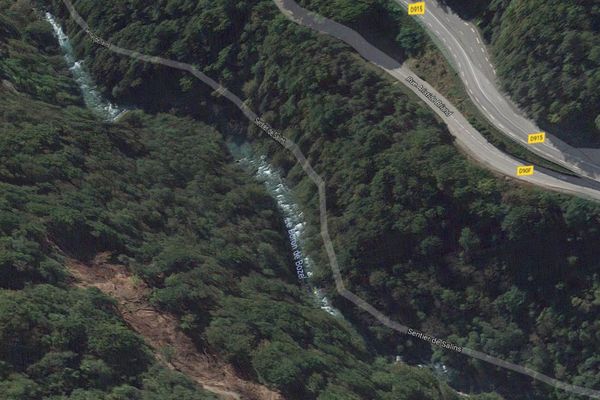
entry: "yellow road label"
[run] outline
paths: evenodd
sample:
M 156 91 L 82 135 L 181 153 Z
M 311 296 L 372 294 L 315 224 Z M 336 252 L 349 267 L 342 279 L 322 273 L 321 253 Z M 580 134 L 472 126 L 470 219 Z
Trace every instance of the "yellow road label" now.
M 424 1 L 422 2 L 418 2 L 409 4 L 408 7 L 408 14 L 411 15 L 424 15 L 425 13 L 425 3 Z
M 534 166 L 518 166 L 517 169 L 517 176 L 526 176 L 533 175 L 534 171 Z
M 528 135 L 528 144 L 543 143 L 545 140 L 545 132 L 537 132 Z

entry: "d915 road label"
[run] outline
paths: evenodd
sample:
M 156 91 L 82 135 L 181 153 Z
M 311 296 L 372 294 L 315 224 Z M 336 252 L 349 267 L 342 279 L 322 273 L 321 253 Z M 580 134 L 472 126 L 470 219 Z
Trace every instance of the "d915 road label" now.
M 417 3 L 412 3 L 408 5 L 408 14 L 411 15 L 424 15 L 425 13 L 425 2 L 415 2 Z
M 545 132 L 537 132 L 528 135 L 528 144 L 543 143 L 545 140 Z

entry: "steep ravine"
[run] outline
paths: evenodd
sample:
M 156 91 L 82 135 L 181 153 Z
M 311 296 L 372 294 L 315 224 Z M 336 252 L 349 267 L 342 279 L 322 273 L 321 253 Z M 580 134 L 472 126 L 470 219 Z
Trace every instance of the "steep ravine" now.
M 314 286 L 310 279 L 314 271 L 314 262 L 305 250 L 307 222 L 299 204 L 295 201 L 293 192 L 287 185 L 280 171 L 268 163 L 265 156 L 255 154 L 248 142 L 240 145 L 229 142 L 228 146 L 230 151 L 237 161 L 241 165 L 260 182 L 264 184 L 267 192 L 276 202 L 288 232 L 292 257 L 295 261 L 294 267 L 300 283 L 306 290 L 314 296 L 316 305 L 333 316 L 341 317 L 340 311 L 334 308 L 322 289 Z
M 86 70 L 82 60 L 77 60 L 70 41 L 55 17 L 46 11 L 45 18 L 51 25 L 68 67 L 74 79 L 79 86 L 86 106 L 101 118 L 108 121 L 115 121 L 127 111 L 106 100 L 102 97 L 93 80 Z
M 317 306 L 334 316 L 340 316 L 339 311 L 334 308 L 321 289 L 312 286 L 309 279 L 313 273 L 313 261 L 303 250 L 303 246 L 306 223 L 303 212 L 295 201 L 292 192 L 287 186 L 278 170 L 269 164 L 265 157 L 254 153 L 250 144 L 246 142 L 239 145 L 229 141 L 228 146 L 230 151 L 237 161 L 258 181 L 264 184 L 267 192 L 276 202 L 287 229 L 290 246 L 293 252 L 292 257 L 295 261 L 294 268 L 302 286 L 313 294 Z M 64 32 L 61 26 L 53 15 L 47 12 L 44 17 L 51 24 L 68 66 L 81 90 L 86 106 L 91 109 L 98 115 L 108 121 L 114 122 L 127 111 L 103 98 L 94 81 L 85 68 L 82 61 L 78 61 L 69 38 Z
M 76 260 L 69 260 L 68 268 L 75 278 L 77 286 L 88 288 L 93 287 L 116 299 L 119 311 L 130 327 L 144 338 L 156 352 L 157 357 L 169 367 L 185 374 L 205 389 L 227 399 L 284 399 L 280 394 L 263 386 L 241 379 L 231 365 L 222 362 L 207 354 L 200 354 L 189 337 L 180 331 L 177 318 L 152 306 L 149 301 L 151 290 L 147 285 L 133 278 L 124 266 L 112 265 L 106 262 L 108 254 L 101 254 L 88 266 Z M 249 143 L 238 145 L 231 142 L 227 146 L 238 163 L 259 182 L 263 183 L 268 194 L 275 200 L 284 222 L 295 263 L 291 268 L 295 269 L 300 284 L 315 301 L 315 305 L 335 317 L 341 317 L 340 312 L 334 308 L 322 290 L 311 285 L 310 278 L 313 272 L 313 260 L 302 251 L 306 222 L 298 204 L 294 200 L 292 192 L 286 185 L 278 170 L 271 166 L 264 157 L 254 153 Z M 68 67 L 79 87 L 86 106 L 101 118 L 109 122 L 114 122 L 128 110 L 105 100 L 81 61 L 77 59 L 69 38 L 53 15 L 47 12 L 44 17 L 51 25 Z

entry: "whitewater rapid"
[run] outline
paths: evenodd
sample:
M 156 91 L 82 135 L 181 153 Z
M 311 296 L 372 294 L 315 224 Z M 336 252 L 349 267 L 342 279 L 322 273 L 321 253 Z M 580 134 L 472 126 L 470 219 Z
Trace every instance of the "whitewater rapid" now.
M 82 61 L 76 59 L 74 51 L 68 36 L 64 32 L 61 26 L 52 14 L 46 11 L 45 18 L 52 26 L 53 30 L 68 66 L 74 78 L 81 90 L 86 106 L 97 114 L 97 115 L 105 120 L 113 122 L 117 120 L 127 110 L 119 107 L 103 98 L 90 75 L 85 69 Z
M 334 316 L 341 316 L 340 312 L 332 306 L 330 301 L 321 289 L 313 286 L 310 279 L 314 272 L 314 262 L 303 250 L 305 243 L 306 223 L 304 214 L 295 200 L 292 192 L 285 182 L 280 172 L 266 161 L 265 155 L 257 156 L 253 154 L 249 145 L 236 146 L 230 143 L 229 147 L 231 152 L 240 164 L 252 173 L 258 181 L 264 184 L 268 193 L 276 202 L 284 221 L 288 234 L 294 262 L 293 267 L 302 286 L 306 286 L 311 291 L 318 306 L 325 311 Z
M 307 287 L 311 292 L 318 306 L 325 311 L 334 316 L 341 316 L 340 312 L 334 308 L 321 289 L 313 287 L 310 283 L 310 278 L 313 274 L 313 260 L 303 252 L 304 235 L 306 224 L 304 217 L 290 190 L 285 184 L 280 173 L 267 162 L 265 156 L 257 156 L 253 155 L 249 144 L 238 146 L 228 143 L 231 153 L 238 156 L 237 160 L 254 174 L 256 179 L 265 184 L 267 191 L 275 200 L 284 220 L 294 260 L 293 266 L 302 286 Z M 103 98 L 94 81 L 84 67 L 83 62 L 77 60 L 69 38 L 53 15 L 47 12 L 44 17 L 52 26 L 53 30 L 68 66 L 81 90 L 86 106 L 107 121 L 114 122 L 127 110 L 119 107 Z

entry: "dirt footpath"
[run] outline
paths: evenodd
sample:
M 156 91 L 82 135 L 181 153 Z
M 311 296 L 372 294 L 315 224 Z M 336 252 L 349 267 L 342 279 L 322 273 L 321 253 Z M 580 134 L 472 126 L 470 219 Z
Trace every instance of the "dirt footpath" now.
M 132 277 L 125 267 L 107 263 L 109 254 L 104 253 L 99 255 L 88 265 L 71 259 L 67 263 L 67 267 L 76 279 L 76 285 L 83 288 L 95 287 L 116 300 L 122 317 L 131 328 L 145 338 L 146 343 L 155 350 L 155 355 L 169 367 L 186 375 L 206 390 L 216 394 L 223 399 L 248 400 L 284 400 L 280 394 L 260 385 L 244 380 L 237 376 L 232 366 L 221 361 L 212 355 L 199 352 L 189 337 L 179 330 L 179 322 L 173 315 L 158 310 L 148 302 L 150 290 L 145 283 Z

